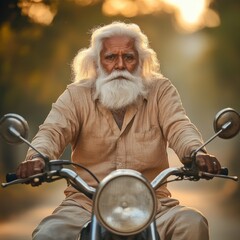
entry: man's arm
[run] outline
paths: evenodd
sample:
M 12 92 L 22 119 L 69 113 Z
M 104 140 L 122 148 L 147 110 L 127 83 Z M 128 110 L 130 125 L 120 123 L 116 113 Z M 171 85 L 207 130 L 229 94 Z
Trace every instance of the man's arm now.
M 67 88 L 64 92 L 52 106 L 51 110 L 43 124 L 41 125 L 37 134 L 33 139 L 32 144 L 35 148 L 50 159 L 56 159 L 60 157 L 66 147 L 72 140 L 76 134 L 79 130 L 80 119 L 78 119 L 76 111 L 75 104 L 69 90 Z M 17 177 L 23 178 L 42 172 L 45 165 L 44 161 L 31 147 L 28 151 L 25 161 L 20 164 L 17 169 Z
M 179 95 L 175 87 L 171 83 L 170 81 L 166 80 L 161 87 L 162 88 L 159 95 L 159 99 L 158 103 L 159 107 L 159 117 L 161 126 L 163 130 L 164 135 L 167 139 L 171 148 L 175 151 L 181 161 L 186 164 L 185 159 L 191 159 L 191 153 L 201 146 L 203 142 L 201 135 L 197 129 L 187 116 L 184 109 Z M 200 170 L 212 173 L 219 173 L 221 166 L 219 162 L 215 156 L 211 155 L 204 151 L 200 151 L 196 156 L 196 163 Z

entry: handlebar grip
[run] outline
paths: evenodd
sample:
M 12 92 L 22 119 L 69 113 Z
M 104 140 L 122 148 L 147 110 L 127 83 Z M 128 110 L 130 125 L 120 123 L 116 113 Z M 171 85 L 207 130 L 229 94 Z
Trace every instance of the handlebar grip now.
M 18 179 L 17 175 L 15 174 L 17 173 L 7 173 L 6 176 L 6 182 L 10 182 Z
M 222 167 L 220 171 L 220 174 L 223 175 L 228 176 L 228 171 L 229 173 L 228 168 L 224 167 Z

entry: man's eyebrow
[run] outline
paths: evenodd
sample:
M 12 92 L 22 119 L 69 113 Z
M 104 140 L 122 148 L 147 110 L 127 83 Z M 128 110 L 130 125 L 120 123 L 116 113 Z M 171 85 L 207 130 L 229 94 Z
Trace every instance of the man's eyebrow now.
M 117 54 L 112 52 L 108 52 L 104 54 L 107 56 L 111 55 L 115 55 Z
M 123 55 L 129 55 L 127 54 L 132 55 L 137 54 L 134 52 L 125 52 L 127 53 L 123 53 Z
M 129 52 L 125 52 L 121 53 L 124 55 L 129 54 L 137 54 L 133 51 L 127 51 Z M 110 52 L 106 52 L 105 54 L 106 56 L 109 55 L 118 55 L 118 53 Z

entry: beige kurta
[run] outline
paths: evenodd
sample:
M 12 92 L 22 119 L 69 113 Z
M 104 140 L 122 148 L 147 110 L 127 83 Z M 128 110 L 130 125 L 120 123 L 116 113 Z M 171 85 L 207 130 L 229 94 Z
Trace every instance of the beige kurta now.
M 80 83 L 76 83 L 70 84 L 64 92 L 53 105 L 49 114 L 32 143 L 39 150 L 51 159 L 56 159 L 60 157 L 66 146 L 70 143 L 72 147 L 72 161 L 80 163 L 92 171 L 100 180 L 112 171 L 117 169 L 126 168 L 137 170 L 151 180 L 160 172 L 169 166 L 166 148 L 169 146 L 174 150 L 180 159 L 191 154 L 191 152 L 201 145 L 202 141 L 201 137 L 198 131 L 185 114 L 179 95 L 175 88 L 168 79 L 163 78 L 153 82 L 146 97 L 139 97 L 136 103 L 127 108 L 121 130 L 118 127 L 112 115 L 111 111 L 102 106 L 98 99 L 94 99 L 95 88 L 85 87 Z M 82 195 L 73 193 L 77 191 L 70 186 L 65 192 L 68 197 L 73 199 L 83 206 L 87 210 L 91 210 L 91 201 Z M 91 185 L 95 186 L 96 184 L 92 177 L 87 173 L 78 169 L 79 175 Z M 162 198 L 170 195 L 165 185 L 157 191 L 157 197 Z M 36 152 L 29 150 L 27 158 L 29 158 Z

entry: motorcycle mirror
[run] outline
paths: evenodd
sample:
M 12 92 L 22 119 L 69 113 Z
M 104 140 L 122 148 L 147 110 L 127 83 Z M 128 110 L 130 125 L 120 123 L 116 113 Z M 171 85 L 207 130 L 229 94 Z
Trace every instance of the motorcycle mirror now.
M 221 138 L 225 139 L 229 139 L 232 138 L 238 134 L 240 130 L 240 117 L 239 113 L 235 110 L 231 108 L 227 108 L 223 109 L 216 114 L 213 124 L 215 133 L 217 133 L 219 132 L 218 136 Z
M 29 129 L 27 121 L 24 118 L 17 114 L 11 113 L 10 113 L 3 116 L 0 121 L 0 134 L 5 141 L 10 144 L 18 144 L 23 142 L 23 139 L 26 139 L 28 135 L 28 131 Z

